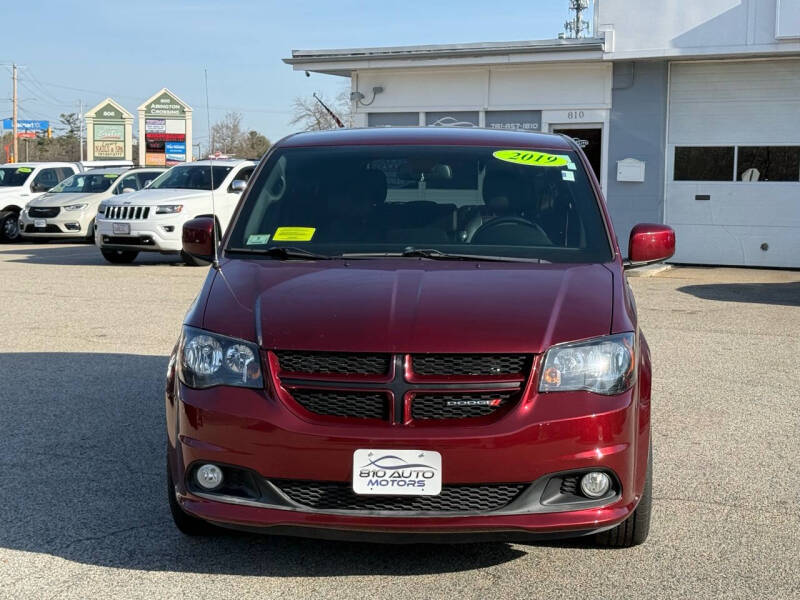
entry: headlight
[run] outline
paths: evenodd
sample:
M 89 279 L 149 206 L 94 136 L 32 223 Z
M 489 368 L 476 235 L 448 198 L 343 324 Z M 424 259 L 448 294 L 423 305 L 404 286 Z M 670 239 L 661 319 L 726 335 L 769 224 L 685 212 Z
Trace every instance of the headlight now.
M 206 388 L 221 385 L 255 388 L 262 388 L 263 384 L 258 347 L 253 343 L 185 326 L 179 343 L 178 374 L 182 383 L 193 388 Z
M 106 205 L 102 203 L 98 206 L 98 214 L 105 215 L 106 207 Z
M 161 205 L 156 208 L 156 214 L 172 214 L 181 212 L 182 208 L 182 205 Z
M 635 380 L 635 354 L 633 333 L 624 333 L 585 341 L 554 346 L 547 351 L 544 361 L 539 388 L 539 392 L 550 392 L 584 390 L 605 395 L 618 394 L 630 388 Z
M 80 203 L 78 204 L 67 205 L 63 207 L 66 211 L 70 211 L 81 210 L 87 207 L 89 205 L 86 203 Z

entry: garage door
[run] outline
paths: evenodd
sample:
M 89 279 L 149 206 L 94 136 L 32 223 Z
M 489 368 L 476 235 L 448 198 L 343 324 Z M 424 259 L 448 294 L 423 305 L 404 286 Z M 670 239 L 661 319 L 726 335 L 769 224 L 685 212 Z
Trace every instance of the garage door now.
M 763 61 L 676 63 L 671 64 L 665 221 L 676 229 L 678 246 L 674 261 L 701 264 L 800 267 L 800 59 Z

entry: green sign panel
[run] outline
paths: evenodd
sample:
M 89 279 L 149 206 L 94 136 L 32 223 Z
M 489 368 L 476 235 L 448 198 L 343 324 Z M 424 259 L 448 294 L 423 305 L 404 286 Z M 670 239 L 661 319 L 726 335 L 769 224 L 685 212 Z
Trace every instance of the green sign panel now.
M 186 107 L 175 98 L 168 93 L 164 92 L 153 101 L 148 104 L 145 108 L 145 117 L 164 117 L 181 118 L 185 117 Z
M 122 113 L 110 103 L 107 103 L 94 113 L 94 118 L 97 120 L 121 120 L 124 118 Z

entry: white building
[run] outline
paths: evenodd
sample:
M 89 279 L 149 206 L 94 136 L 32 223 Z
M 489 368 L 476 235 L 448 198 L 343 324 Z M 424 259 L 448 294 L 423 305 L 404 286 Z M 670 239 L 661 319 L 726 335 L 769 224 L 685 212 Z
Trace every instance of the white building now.
M 800 267 L 800 0 L 665 0 L 650 4 L 618 0 L 597 0 L 594 17 L 596 37 L 586 39 L 296 51 L 286 61 L 296 69 L 350 77 L 355 126 L 446 125 L 523 128 L 535 131 L 564 132 L 580 140 L 599 177 L 620 239 L 638 222 L 665 222 L 677 229 L 678 249 L 674 261 L 686 263 Z

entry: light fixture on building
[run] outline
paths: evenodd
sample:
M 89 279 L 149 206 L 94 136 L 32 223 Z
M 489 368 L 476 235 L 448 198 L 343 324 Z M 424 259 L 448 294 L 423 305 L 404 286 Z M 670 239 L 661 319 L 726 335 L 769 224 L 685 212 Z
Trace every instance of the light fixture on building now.
M 350 100 L 362 105 L 363 106 L 367 106 L 371 105 L 374 101 L 376 96 L 384 91 L 384 88 L 381 86 L 376 86 L 372 88 L 373 95 L 371 100 L 368 102 L 364 102 L 365 96 L 362 92 L 356 91 L 351 92 L 350 96 Z

